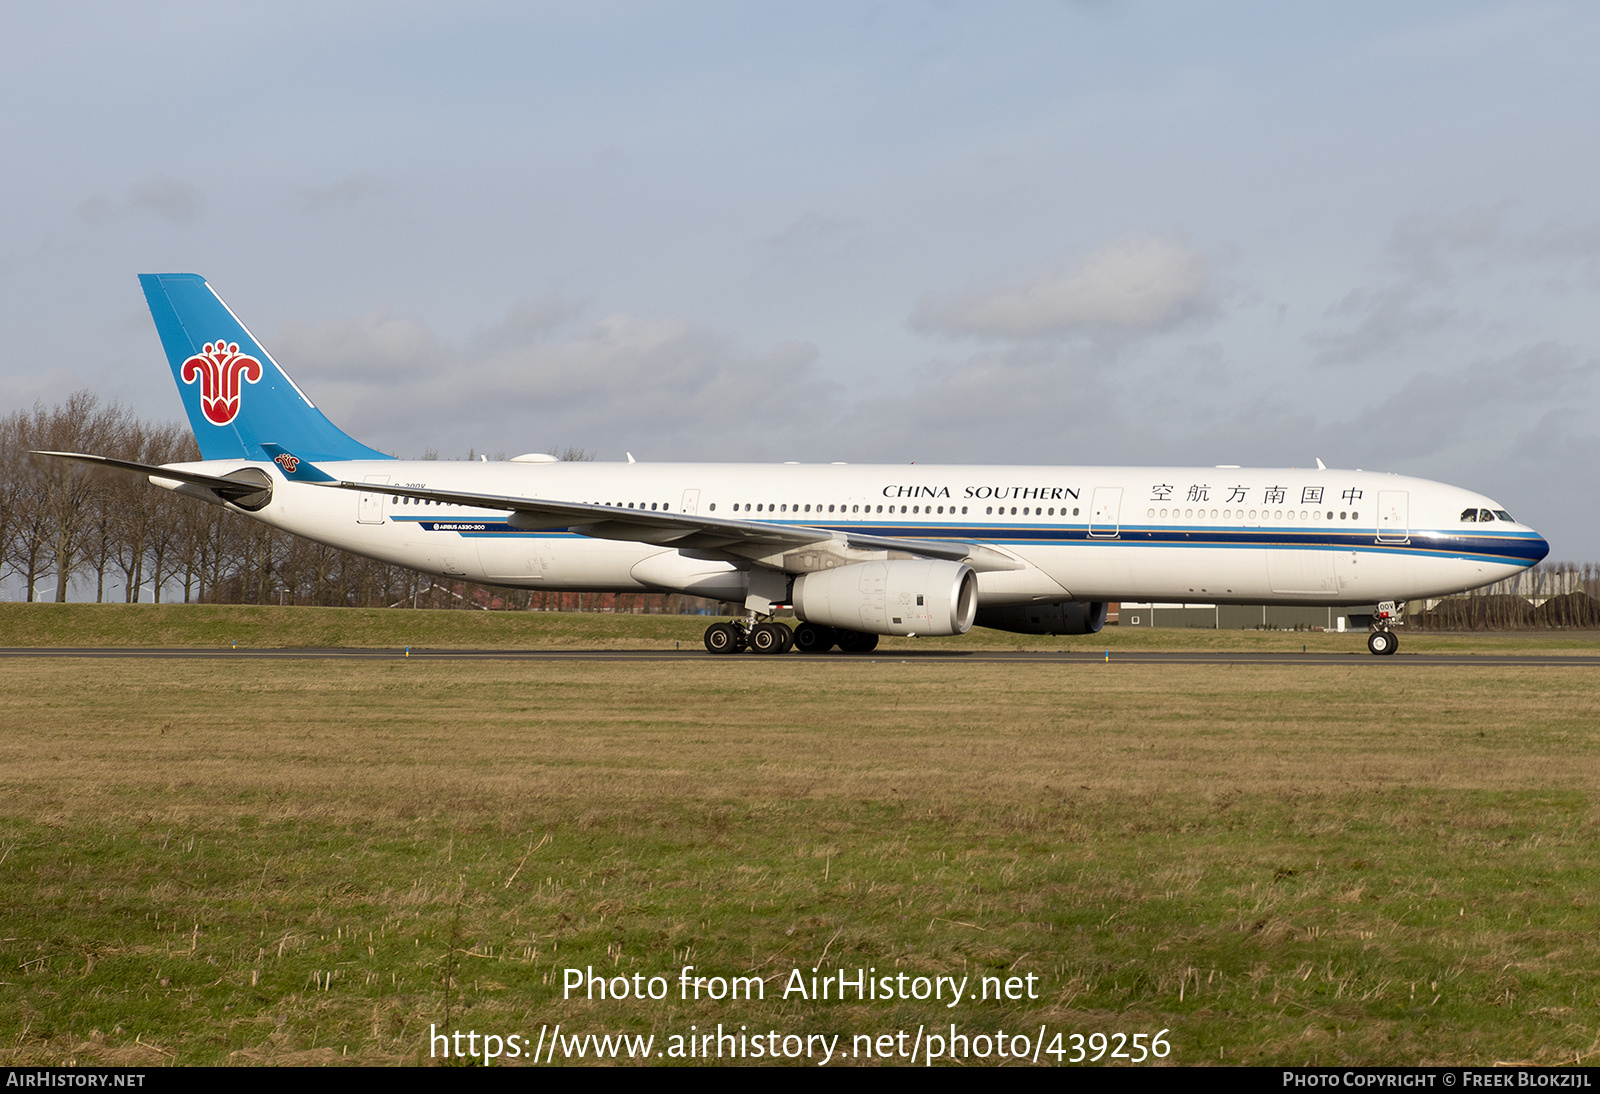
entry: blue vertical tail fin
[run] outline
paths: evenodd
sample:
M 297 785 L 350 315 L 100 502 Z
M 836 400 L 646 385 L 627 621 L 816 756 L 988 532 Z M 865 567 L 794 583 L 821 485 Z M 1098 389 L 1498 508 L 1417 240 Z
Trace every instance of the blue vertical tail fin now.
M 325 461 L 392 458 L 351 438 L 332 424 L 262 347 L 202 277 L 194 274 L 141 274 L 140 281 L 202 455 L 207 460 L 237 458 L 266 461 L 272 458 L 261 444 L 282 445 L 306 460 Z

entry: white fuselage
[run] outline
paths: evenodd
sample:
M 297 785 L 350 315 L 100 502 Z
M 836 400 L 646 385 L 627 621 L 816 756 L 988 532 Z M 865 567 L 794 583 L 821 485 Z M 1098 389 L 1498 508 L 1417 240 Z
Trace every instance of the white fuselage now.
M 1503 513 L 1502 507 L 1482 495 L 1431 481 L 1373 472 L 1312 469 L 858 465 L 801 465 L 394 461 L 344 462 L 325 466 L 346 481 L 373 483 L 371 495 L 288 481 L 274 464 L 226 459 L 180 466 L 216 476 L 255 466 L 275 480 L 271 503 L 248 516 L 324 544 L 441 576 L 506 586 L 569 591 L 674 591 L 742 601 L 748 564 L 645 543 L 591 538 L 562 529 L 523 531 L 509 525 L 507 511 L 424 503 L 383 491 L 389 485 L 631 507 L 921 540 L 954 540 L 989 545 L 1025 565 L 978 574 L 980 603 L 986 607 L 1048 600 L 1356 604 L 1444 595 L 1517 574 L 1543 558 L 1549 548 L 1535 530 L 1501 517 L 1465 523 L 1464 511 Z

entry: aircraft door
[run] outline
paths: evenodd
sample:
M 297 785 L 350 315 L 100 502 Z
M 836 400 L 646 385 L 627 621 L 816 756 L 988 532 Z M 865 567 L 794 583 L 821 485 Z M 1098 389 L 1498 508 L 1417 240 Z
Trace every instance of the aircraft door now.
M 1378 497 L 1377 542 L 1403 543 L 1409 541 L 1408 491 L 1380 491 Z
M 683 493 L 681 505 L 681 513 L 692 515 L 697 514 L 698 503 L 700 491 L 696 489 L 686 489 Z
M 358 492 L 358 522 L 364 524 L 380 524 L 384 522 L 384 513 L 386 493 Z M 374 475 L 365 477 L 364 482 L 378 484 L 388 484 L 387 476 Z
M 1093 494 L 1089 534 L 1093 537 L 1115 538 L 1120 534 L 1120 505 L 1123 492 L 1122 488 L 1096 488 Z

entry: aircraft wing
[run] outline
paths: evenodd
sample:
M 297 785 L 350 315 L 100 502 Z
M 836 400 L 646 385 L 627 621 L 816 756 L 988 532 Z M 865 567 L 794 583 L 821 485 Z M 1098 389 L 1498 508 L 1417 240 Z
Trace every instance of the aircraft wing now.
M 959 540 L 929 540 L 867 535 L 822 527 L 743 520 L 573 502 L 392 485 L 337 481 L 324 484 L 328 487 L 398 496 L 437 503 L 512 512 L 511 526 L 524 530 L 565 528 L 579 535 L 654 544 L 705 553 L 725 552 L 748 561 L 752 554 L 769 555 L 820 543 L 839 542 L 854 549 L 898 551 L 924 557 L 963 561 L 978 571 L 1023 569 L 1027 564 L 983 544 Z

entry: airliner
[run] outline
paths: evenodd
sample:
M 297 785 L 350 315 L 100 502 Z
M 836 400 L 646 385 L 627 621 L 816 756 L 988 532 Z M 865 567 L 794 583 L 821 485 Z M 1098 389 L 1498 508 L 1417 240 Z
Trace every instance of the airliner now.
M 882 636 L 950 636 L 980 626 L 1027 634 L 1082 635 L 1098 632 L 1113 601 L 1382 606 L 1367 639 L 1372 654 L 1397 650 L 1395 603 L 1459 592 L 1515 575 L 1548 555 L 1547 541 L 1489 497 L 1442 483 L 1385 473 L 1315 468 L 708 464 L 565 462 L 538 452 L 496 462 L 400 461 L 338 430 L 198 274 L 152 274 L 140 281 L 204 459 L 156 467 L 82 452 L 49 455 L 141 473 L 154 484 L 333 547 L 441 577 L 509 587 L 566 591 L 683 593 L 743 605 L 743 617 L 712 623 L 703 638 L 710 653 L 868 652 Z M 773 615 L 787 605 L 800 622 L 792 629 Z

